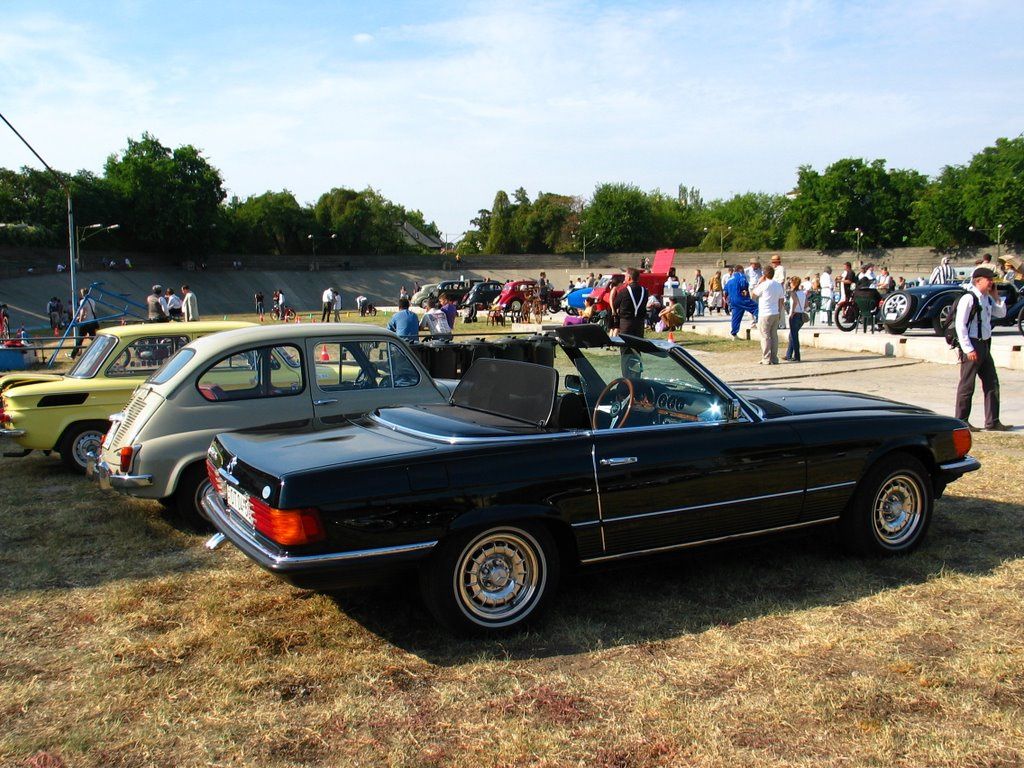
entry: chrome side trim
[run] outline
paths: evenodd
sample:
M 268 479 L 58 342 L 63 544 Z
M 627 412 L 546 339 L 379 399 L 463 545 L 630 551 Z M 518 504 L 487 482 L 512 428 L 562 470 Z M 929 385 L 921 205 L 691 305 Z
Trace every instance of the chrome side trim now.
M 438 542 L 430 541 L 397 546 L 347 552 L 300 556 L 282 555 L 270 550 L 257 540 L 250 529 L 242 525 L 228 509 L 219 495 L 211 489 L 202 498 L 202 508 L 212 520 L 216 521 L 217 525 L 230 530 L 229 538 L 237 537 L 260 556 L 262 565 L 277 571 L 299 570 L 311 567 L 398 555 L 432 549 Z
M 583 528 L 606 523 L 618 523 L 707 509 L 737 504 L 743 504 L 772 499 L 783 498 L 808 493 L 808 494 L 837 489 L 856 485 L 856 481 L 846 481 L 824 486 L 820 486 L 810 489 L 802 489 L 770 494 L 740 498 L 670 509 L 612 518 L 606 521 L 602 516 L 597 520 L 573 523 L 572 528 Z
M 19 437 L 24 435 L 26 430 L 22 429 L 0 429 L 0 437 Z
M 736 534 L 702 539 L 678 544 L 632 551 L 614 555 L 608 555 L 580 560 L 584 564 L 590 564 L 652 554 L 662 553 L 729 541 L 738 540 L 774 533 L 801 529 L 838 521 L 840 516 L 835 516 L 828 518 L 784 526 L 762 529 Z

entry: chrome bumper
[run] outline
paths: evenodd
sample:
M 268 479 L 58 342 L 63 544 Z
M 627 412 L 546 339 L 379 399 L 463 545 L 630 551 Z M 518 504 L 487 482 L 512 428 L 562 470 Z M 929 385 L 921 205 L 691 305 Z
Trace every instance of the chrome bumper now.
M 206 492 L 201 501 L 202 509 L 218 531 L 204 545 L 211 550 L 218 548 L 226 538 L 246 555 L 266 570 L 281 574 L 336 567 L 355 567 L 375 562 L 413 558 L 432 549 L 438 541 L 429 541 L 376 549 L 307 555 L 291 555 L 270 549 L 258 539 L 251 528 L 244 524 L 232 513 L 218 493 L 211 488 Z
M 980 460 L 968 455 L 956 461 L 938 465 L 939 472 L 942 474 L 944 480 L 950 482 L 970 472 L 980 470 L 981 466 Z
M 5 457 L 22 457 L 30 453 L 32 449 L 27 449 L 18 445 L 16 450 L 9 450 L 7 445 L 8 441 L 13 442 L 13 438 L 17 438 L 25 435 L 25 430 L 21 429 L 0 429 L 0 453 Z
M 152 474 L 138 475 L 119 474 L 113 471 L 109 464 L 102 460 L 90 460 L 86 469 L 87 476 L 94 478 L 102 489 L 107 490 L 125 491 L 127 489 L 147 487 L 153 485 L 153 478 Z

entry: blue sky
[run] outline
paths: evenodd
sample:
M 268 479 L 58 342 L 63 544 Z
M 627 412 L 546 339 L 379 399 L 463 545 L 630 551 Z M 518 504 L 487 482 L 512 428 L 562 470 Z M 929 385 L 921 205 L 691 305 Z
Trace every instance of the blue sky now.
M 795 1 L 561 2 L 279 2 L 107 0 L 0 1 L 0 112 L 58 170 L 101 172 L 105 159 L 148 131 L 169 147 L 194 144 L 222 174 L 229 192 L 240 197 L 288 189 L 305 205 L 333 187 L 374 188 L 393 201 L 421 212 L 452 237 L 468 228 L 478 209 L 490 207 L 497 189 L 590 196 L 598 184 L 622 182 L 675 195 L 679 183 L 698 188 L 708 200 L 750 191 L 784 193 L 793 188 L 801 164 L 821 170 L 842 157 L 883 158 L 890 168 L 912 168 L 933 176 L 945 165 L 964 163 L 999 137 L 1016 137 L 1024 131 L 1023 3 L 1019 0 Z M 6 127 L 0 124 L 0 168 L 38 167 L 38 162 Z

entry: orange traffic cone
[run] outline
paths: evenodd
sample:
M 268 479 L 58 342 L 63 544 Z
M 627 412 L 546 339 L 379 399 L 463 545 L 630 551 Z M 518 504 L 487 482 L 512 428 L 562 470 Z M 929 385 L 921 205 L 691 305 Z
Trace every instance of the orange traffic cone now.
M 667 340 L 668 342 L 673 344 L 675 343 L 674 332 L 670 329 L 668 333 Z
M 326 344 L 323 344 L 320 356 L 320 361 L 329 361 L 330 358 L 328 352 Z

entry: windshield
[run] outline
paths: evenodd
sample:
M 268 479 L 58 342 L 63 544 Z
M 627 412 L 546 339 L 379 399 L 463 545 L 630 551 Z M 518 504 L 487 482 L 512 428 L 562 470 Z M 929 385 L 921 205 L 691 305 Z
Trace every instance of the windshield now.
M 103 334 L 98 334 L 79 360 L 68 373 L 67 377 L 85 379 L 94 377 L 101 368 L 105 360 L 118 343 L 118 339 L 114 336 Z
M 733 402 L 741 399 L 681 349 L 637 340 L 635 348 L 616 343 L 600 346 L 564 347 L 555 359 L 565 389 L 579 391 L 584 397 L 589 412 L 595 413 L 595 428 L 639 427 L 690 422 L 712 422 L 729 420 Z

